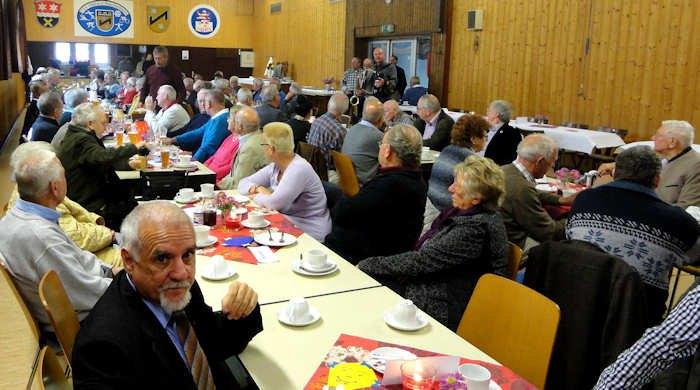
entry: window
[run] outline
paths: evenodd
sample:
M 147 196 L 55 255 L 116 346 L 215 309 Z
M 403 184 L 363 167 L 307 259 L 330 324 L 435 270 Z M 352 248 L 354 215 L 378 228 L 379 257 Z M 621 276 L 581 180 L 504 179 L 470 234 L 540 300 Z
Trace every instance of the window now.
M 105 44 L 94 44 L 94 59 L 96 64 L 110 64 L 109 45 Z
M 78 62 L 86 62 L 90 60 L 90 55 L 89 44 L 85 43 L 76 43 L 75 46 L 75 60 Z
M 54 55 L 56 59 L 63 63 L 68 63 L 70 60 L 71 51 L 70 53 L 70 43 L 64 42 L 56 42 L 55 45 L 55 53 Z

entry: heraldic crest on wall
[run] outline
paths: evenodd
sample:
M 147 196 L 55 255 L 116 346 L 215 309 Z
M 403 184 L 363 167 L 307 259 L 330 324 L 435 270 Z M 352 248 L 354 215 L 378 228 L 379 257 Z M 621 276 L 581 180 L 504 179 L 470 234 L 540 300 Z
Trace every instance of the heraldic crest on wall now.
M 122 1 L 99 0 L 95 1 L 75 0 L 75 9 L 77 9 L 76 22 L 76 35 L 85 36 L 96 35 L 94 36 L 108 37 L 117 36 L 126 38 L 133 37 L 132 19 L 133 5 L 131 1 Z
M 211 38 L 218 32 L 221 22 L 218 12 L 212 7 L 204 4 L 201 4 L 196 6 L 190 11 L 188 19 L 188 24 L 191 31 L 194 35 L 200 38 Z
M 51 0 L 34 0 L 34 4 L 36 15 L 38 21 L 41 26 L 47 28 L 51 28 L 57 25 L 59 21 L 60 14 L 61 4 L 55 1 Z
M 152 6 L 148 5 L 147 8 L 147 20 L 150 30 L 159 33 L 165 32 L 168 29 L 170 21 L 169 18 L 169 14 L 170 6 Z

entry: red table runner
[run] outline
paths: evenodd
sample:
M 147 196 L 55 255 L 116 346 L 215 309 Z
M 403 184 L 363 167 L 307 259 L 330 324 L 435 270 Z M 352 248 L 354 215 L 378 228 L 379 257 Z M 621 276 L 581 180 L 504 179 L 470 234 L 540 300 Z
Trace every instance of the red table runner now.
M 323 386 L 327 384 L 329 369 L 338 363 L 349 363 L 362 362 L 371 351 L 379 347 L 395 347 L 407 350 L 420 357 L 439 356 L 446 356 L 446 355 L 405 346 L 345 334 L 341 334 L 304 388 L 306 390 L 322 390 Z M 507 368 L 499 365 L 460 357 L 460 364 L 469 363 L 476 363 L 486 368 L 491 372 L 492 378 L 503 390 L 527 390 L 537 388 Z M 376 373 L 379 380 L 370 388 L 375 389 L 401 389 L 401 384 L 387 387 L 380 385 L 382 374 Z

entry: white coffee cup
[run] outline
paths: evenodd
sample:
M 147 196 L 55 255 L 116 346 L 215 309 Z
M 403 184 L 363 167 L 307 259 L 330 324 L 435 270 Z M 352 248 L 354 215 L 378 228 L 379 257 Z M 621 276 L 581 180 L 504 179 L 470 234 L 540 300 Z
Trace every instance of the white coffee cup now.
M 205 183 L 200 186 L 202 196 L 208 198 L 213 198 L 214 196 L 214 184 L 209 183 Z
M 253 211 L 248 213 L 248 215 L 247 219 L 248 223 L 254 226 L 260 226 L 264 224 L 265 222 L 264 218 L 262 213 L 255 211 Z
M 430 151 L 430 147 L 426 146 L 424 146 L 423 145 L 422 150 L 423 153 L 428 152 Z
M 463 364 L 459 366 L 459 372 L 463 378 L 467 383 L 467 388 L 470 390 L 488 390 L 491 377 L 491 374 L 489 370 L 477 364 Z
M 214 277 L 219 276 L 225 274 L 225 273 L 228 267 L 222 255 L 216 255 L 211 258 L 211 269 Z
M 183 154 L 179 156 L 179 163 L 184 165 L 192 163 L 191 162 L 191 155 L 187 155 Z
M 527 123 L 528 121 L 528 117 L 522 116 L 518 117 L 516 117 L 516 123 Z
M 411 325 L 416 323 L 417 317 L 417 308 L 411 300 L 406 299 L 402 300 L 395 305 L 393 312 L 394 318 L 400 323 L 406 325 Z
M 315 269 L 322 269 L 326 268 L 327 264 L 327 254 L 319 249 L 312 249 L 307 252 L 305 258 L 306 258 L 306 262 L 310 268 Z
M 562 195 L 565 197 L 571 196 L 577 193 L 577 190 L 572 188 L 564 188 L 562 191 Z
M 184 201 L 189 201 L 193 199 L 194 197 L 194 189 L 190 188 L 183 188 L 178 191 L 177 196 L 180 199 Z
M 209 235 L 210 227 L 206 225 L 196 225 L 195 227 L 194 225 L 195 237 L 197 245 L 205 244 L 207 242 Z
M 299 323 L 308 321 L 311 319 L 311 315 L 308 303 L 304 298 L 301 297 L 291 298 L 286 309 L 287 311 L 287 317 L 290 322 L 295 323 Z

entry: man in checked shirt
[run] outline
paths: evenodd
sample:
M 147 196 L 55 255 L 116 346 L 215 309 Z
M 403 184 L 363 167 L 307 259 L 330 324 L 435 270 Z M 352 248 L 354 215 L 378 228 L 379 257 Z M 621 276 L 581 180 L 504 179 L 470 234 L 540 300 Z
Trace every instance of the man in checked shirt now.
M 599 378 L 594 390 L 613 389 L 637 389 L 656 378 L 663 371 L 677 361 L 695 355 L 700 341 L 700 285 L 696 285 L 682 300 L 666 319 L 658 326 L 648 329 L 642 337 L 630 348 L 618 356 L 618 359 L 604 370 Z

